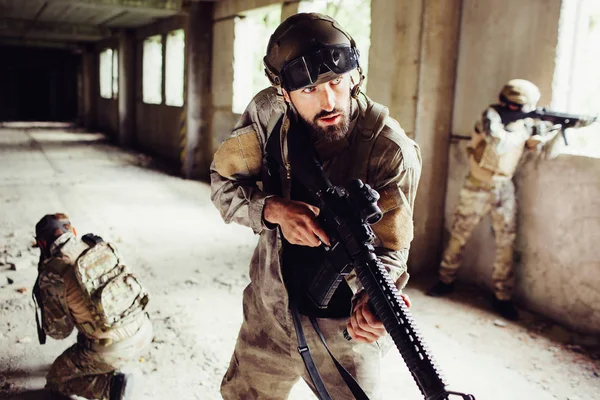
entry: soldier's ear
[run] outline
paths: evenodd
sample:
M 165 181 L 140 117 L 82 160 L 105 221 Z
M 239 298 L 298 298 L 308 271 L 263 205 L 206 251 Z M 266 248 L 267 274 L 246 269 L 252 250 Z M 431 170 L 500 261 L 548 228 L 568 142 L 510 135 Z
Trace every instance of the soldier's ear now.
M 284 99 L 287 103 L 291 103 L 291 98 L 290 100 L 289 93 L 284 89 L 282 89 L 282 92 Z

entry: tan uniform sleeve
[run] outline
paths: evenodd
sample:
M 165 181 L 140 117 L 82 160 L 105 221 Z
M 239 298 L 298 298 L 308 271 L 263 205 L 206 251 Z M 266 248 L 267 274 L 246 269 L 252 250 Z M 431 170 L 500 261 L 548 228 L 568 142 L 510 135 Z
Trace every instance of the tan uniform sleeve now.
M 414 205 L 421 172 L 421 158 L 420 151 L 417 145 L 406 137 L 401 146 L 386 137 L 380 137 L 373 148 L 369 164 L 369 184 L 379 192 L 380 198 L 378 204 L 383 213 L 383 218 L 372 227 L 376 236 L 375 245 L 376 254 L 385 266 L 396 285 L 400 290 L 408 283 L 407 262 L 410 245 L 414 235 L 413 220 Z M 363 288 L 353 271 L 346 279 L 355 294 Z
M 241 117 L 229 138 L 222 143 L 215 154 L 211 167 L 211 199 L 226 223 L 234 222 L 252 228 L 255 234 L 259 234 L 265 229 L 269 229 L 263 219 L 263 210 L 265 202 L 271 195 L 260 190 L 257 184 L 261 179 L 261 174 L 263 159 L 263 150 L 265 146 L 267 132 L 266 127 L 272 115 L 278 112 L 282 113 L 281 104 L 276 100 L 274 91 L 268 89 L 258 94 L 249 105 Z
M 64 281 L 61 275 L 49 269 L 40 273 L 39 283 L 42 302 L 43 315 L 42 324 L 45 333 L 52 338 L 59 340 L 67 338 L 74 329 L 74 323 L 68 310 L 66 299 L 66 290 Z

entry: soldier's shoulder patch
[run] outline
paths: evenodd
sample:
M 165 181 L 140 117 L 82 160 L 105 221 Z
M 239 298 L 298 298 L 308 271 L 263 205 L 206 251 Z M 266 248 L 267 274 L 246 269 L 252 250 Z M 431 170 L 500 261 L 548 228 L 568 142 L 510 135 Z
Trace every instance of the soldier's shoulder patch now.
M 260 144 L 256 125 L 252 124 L 236 129 L 232 134 L 225 142 L 223 142 L 215 154 L 214 159 L 215 170 L 222 176 L 229 179 L 237 177 L 248 177 L 258 175 L 260 172 L 262 164 L 262 149 Z

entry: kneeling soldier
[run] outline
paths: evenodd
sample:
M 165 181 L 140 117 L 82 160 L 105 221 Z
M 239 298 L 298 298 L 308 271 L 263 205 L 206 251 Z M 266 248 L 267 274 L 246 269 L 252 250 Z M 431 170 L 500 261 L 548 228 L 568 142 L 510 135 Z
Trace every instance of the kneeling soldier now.
M 39 275 L 34 288 L 34 297 L 41 309 L 41 324 L 36 310 L 36 318 L 40 343 L 44 345 L 47 334 L 56 339 L 63 339 L 69 336 L 75 327 L 78 331 L 77 342 L 56 359 L 48 373 L 46 388 L 57 395 L 75 395 L 90 399 L 111 400 L 130 399 L 131 381 L 130 375 L 119 372 L 120 368 L 140 355 L 151 342 L 153 337 L 152 325 L 145 310 L 148 300 L 147 293 L 136 277 L 125 264 L 112 244 L 104 242 L 100 237 L 88 234 L 79 239 L 67 216 L 63 214 L 45 215 L 36 225 L 36 241 L 41 253 L 38 268 Z

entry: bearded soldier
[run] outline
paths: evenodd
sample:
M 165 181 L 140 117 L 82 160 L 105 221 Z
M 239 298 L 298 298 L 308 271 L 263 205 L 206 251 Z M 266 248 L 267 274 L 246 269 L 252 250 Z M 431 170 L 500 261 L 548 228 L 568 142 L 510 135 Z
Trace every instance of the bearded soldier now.
M 152 325 L 144 309 L 148 301 L 148 295 L 136 277 L 125 264 L 112 244 L 104 242 L 100 237 L 89 234 L 79 239 L 67 216 L 59 213 L 44 216 L 35 227 L 37 245 L 40 250 L 39 275 L 34 290 L 34 298 L 41 308 L 41 324 L 36 311 L 40 343 L 44 345 L 47 334 L 55 339 L 66 339 L 76 327 L 78 332 L 77 342 L 57 358 L 48 373 L 46 388 L 56 395 L 75 395 L 89 399 L 112 400 L 131 399 L 132 387 L 131 376 L 118 370 L 137 357 L 148 347 L 153 337 Z
M 373 226 L 376 235 L 375 250 L 400 290 L 408 280 L 406 263 L 413 234 L 413 208 L 421 170 L 420 149 L 388 114 L 388 110 L 359 91 L 362 77 L 356 43 L 333 19 L 325 15 L 300 13 L 288 18 L 272 33 L 264 60 L 266 72 L 273 86 L 258 93 L 247 107 L 229 139 L 218 148 L 211 167 L 212 200 L 227 223 L 234 222 L 250 227 L 260 238 L 250 265 L 251 282 L 243 293 L 244 318 L 229 368 L 222 382 L 221 393 L 225 399 L 285 399 L 298 379 L 304 379 L 319 397 L 326 398 L 319 383 L 313 379 L 314 370 L 302 363 L 308 347 L 326 388 L 333 399 L 354 399 L 308 320 L 315 318 L 330 349 L 372 398 L 379 398 L 379 366 L 385 329 L 367 305 L 368 297 L 354 273 L 349 274 L 336 290 L 326 308 L 318 308 L 306 295 L 306 285 L 324 264 L 324 244 L 330 246 L 329 239 L 318 222 L 319 209 L 307 189 L 291 172 L 303 166 L 290 163 L 286 135 L 294 126 L 314 144 L 325 173 L 334 185 L 344 186 L 357 177 L 379 192 L 383 219 Z M 271 164 L 273 157 L 282 160 L 283 166 Z M 304 334 L 308 346 L 299 345 Z M 352 340 L 344 338 L 344 329 Z

